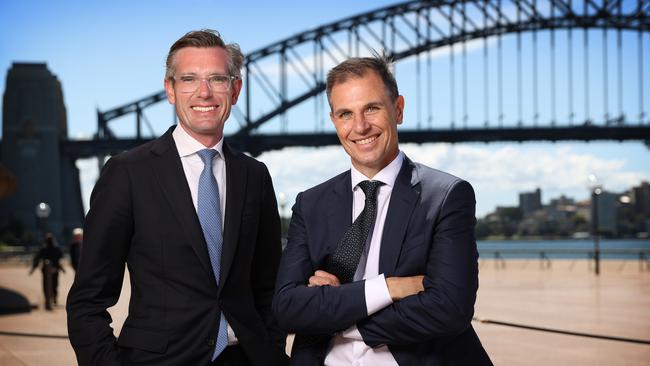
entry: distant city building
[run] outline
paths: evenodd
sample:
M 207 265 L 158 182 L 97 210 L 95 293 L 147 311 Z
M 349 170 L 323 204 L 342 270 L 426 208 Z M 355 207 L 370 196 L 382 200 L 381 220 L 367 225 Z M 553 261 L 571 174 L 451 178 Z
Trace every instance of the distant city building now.
M 540 190 L 520 194 L 520 206 L 516 207 L 497 206 L 495 211 L 478 220 L 476 234 L 480 239 L 493 238 L 507 238 L 534 237 L 549 238 L 570 237 L 583 239 L 591 236 L 595 228 L 594 217 L 596 207 L 598 219 L 598 230 L 601 236 L 616 238 L 650 238 L 650 216 L 645 210 L 648 204 L 647 200 L 650 195 L 650 184 L 644 181 L 637 187 L 633 187 L 625 191 L 617 193 L 605 191 L 601 187 L 596 206 L 592 200 L 575 201 L 573 198 L 562 195 L 560 197 L 551 199 L 548 205 L 537 205 L 541 198 Z
M 605 235 L 614 236 L 618 235 L 617 214 L 618 202 L 619 194 L 608 192 L 603 190 L 597 197 L 598 219 L 598 231 Z M 592 216 L 593 214 L 594 206 L 592 201 Z
M 583 201 L 578 201 L 576 204 L 576 215 L 582 216 L 585 219 L 590 223 L 592 219 L 591 204 L 590 200 L 581 200 Z
M 572 198 L 561 195 L 560 197 L 555 199 L 551 199 L 549 206 L 550 206 L 558 210 L 565 211 L 575 209 L 575 200 Z
M 574 199 L 561 195 L 559 198 L 551 199 L 550 204 L 543 208 L 548 225 L 547 226 L 547 232 L 561 236 L 568 236 L 573 234 L 577 228 L 578 222 L 577 217 L 578 208 Z M 585 217 L 580 217 L 581 220 L 586 223 Z
M 10 175 L 15 178 L 15 191 L 3 199 L 0 208 L 0 228 L 5 230 L 13 228 L 19 238 L 23 240 L 31 238 L 40 241 L 40 235 L 45 225 L 59 237 L 65 232 L 81 225 L 83 218 L 83 211 L 78 171 L 73 160 L 65 158 L 60 151 L 60 142 L 67 138 L 67 119 L 61 85 L 57 77 L 50 72 L 45 63 L 14 63 L 7 73 L 3 104 L 3 138 L 1 150 L 2 163 Z M 47 221 L 37 221 L 36 208 L 41 201 L 47 203 L 51 209 Z
M 542 209 L 541 196 L 541 191 L 538 187 L 534 192 L 523 192 L 519 194 L 519 207 L 524 217 L 528 216 L 538 210 Z
M 486 215 L 484 219 L 479 219 L 477 225 L 477 235 L 479 238 L 483 238 L 495 235 L 508 238 L 517 233 L 517 227 L 522 217 L 519 207 L 511 207 L 497 206 L 495 212 Z
M 650 218 L 650 183 L 644 181 L 637 187 L 632 187 L 632 199 L 634 203 L 636 211 L 641 214 L 645 216 L 646 219 Z

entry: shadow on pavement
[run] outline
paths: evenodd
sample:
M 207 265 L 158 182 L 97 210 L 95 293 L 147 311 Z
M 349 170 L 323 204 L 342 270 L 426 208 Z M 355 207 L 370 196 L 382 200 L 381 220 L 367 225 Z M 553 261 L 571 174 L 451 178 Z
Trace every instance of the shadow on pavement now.
M 21 294 L 12 290 L 0 287 L 0 315 L 16 314 L 17 313 L 31 312 L 32 309 L 37 307 L 36 305 L 32 306 L 29 302 L 27 298 Z

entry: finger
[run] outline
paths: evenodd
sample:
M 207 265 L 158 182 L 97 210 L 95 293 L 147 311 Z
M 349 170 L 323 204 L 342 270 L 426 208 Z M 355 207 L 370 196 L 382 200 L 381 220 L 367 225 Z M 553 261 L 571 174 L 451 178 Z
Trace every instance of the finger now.
M 327 285 L 329 284 L 327 278 L 316 276 L 311 276 L 309 279 L 309 285 L 310 287 Z
M 327 278 L 331 280 L 333 284 L 339 285 L 340 283 L 339 279 L 334 275 L 325 271 L 321 270 L 317 270 L 314 275 L 320 277 L 322 277 Z
M 323 286 L 325 285 L 338 286 L 338 284 L 334 279 L 327 277 L 318 276 L 314 275 L 316 276 L 311 276 L 309 280 L 309 284 L 313 286 Z
M 323 270 L 316 270 L 314 274 L 315 276 L 329 278 L 336 278 L 336 276 L 330 273 Z
M 421 276 L 416 276 L 417 278 L 417 283 L 416 281 L 417 287 L 417 292 L 425 291 L 424 290 L 424 276 L 420 275 Z

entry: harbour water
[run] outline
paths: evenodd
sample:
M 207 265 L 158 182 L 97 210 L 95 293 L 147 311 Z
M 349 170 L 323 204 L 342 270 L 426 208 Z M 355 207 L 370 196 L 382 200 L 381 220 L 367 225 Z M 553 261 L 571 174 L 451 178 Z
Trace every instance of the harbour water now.
M 564 239 L 562 240 L 503 240 L 477 241 L 480 259 L 529 259 L 541 257 L 551 259 L 588 259 L 593 258 L 594 248 L 594 239 Z M 600 258 L 606 260 L 614 260 L 627 259 L 631 260 L 650 259 L 650 239 L 601 239 L 599 243 L 600 251 Z

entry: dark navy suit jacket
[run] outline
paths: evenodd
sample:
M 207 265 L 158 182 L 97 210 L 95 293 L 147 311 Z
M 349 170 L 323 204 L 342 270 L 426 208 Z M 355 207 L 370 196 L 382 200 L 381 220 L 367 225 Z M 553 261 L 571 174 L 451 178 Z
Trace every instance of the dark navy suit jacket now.
M 367 316 L 363 280 L 339 286 L 306 287 L 309 277 L 318 269 L 322 269 L 352 221 L 352 195 L 350 170 L 298 195 L 293 210 L 287 246 L 280 263 L 273 306 L 280 325 L 291 332 L 297 333 L 290 363 L 297 365 L 318 365 L 324 362 L 328 342 L 307 341 L 309 335 L 331 335 L 356 324 L 366 344 L 372 347 L 386 344 L 399 365 L 492 365 L 471 325 L 478 286 L 478 257 L 474 235 L 475 219 L 475 199 L 471 184 L 456 177 L 413 162 L 406 158 L 397 177 L 390 200 L 380 248 L 379 269 L 386 277 L 424 275 L 424 291 L 396 302 L 371 316 Z
M 271 306 L 276 273 L 281 254 L 280 225 L 275 196 L 269 173 L 263 164 L 245 155 L 230 150 L 225 143 L 223 149 L 226 166 L 227 192 L 220 284 L 216 283 L 202 231 L 177 149 L 170 129 L 162 137 L 127 152 L 117 155 L 108 161 L 92 193 L 90 210 L 85 221 L 82 259 L 67 301 L 69 336 L 80 366 L 129 365 L 207 365 L 213 353 L 220 309 L 237 336 L 243 350 L 253 365 L 286 365 L 284 350 L 285 333 L 278 328 L 273 316 Z M 118 339 L 114 338 L 110 316 L 106 309 L 116 303 L 120 294 L 125 263 L 129 270 L 131 286 L 129 313 Z

